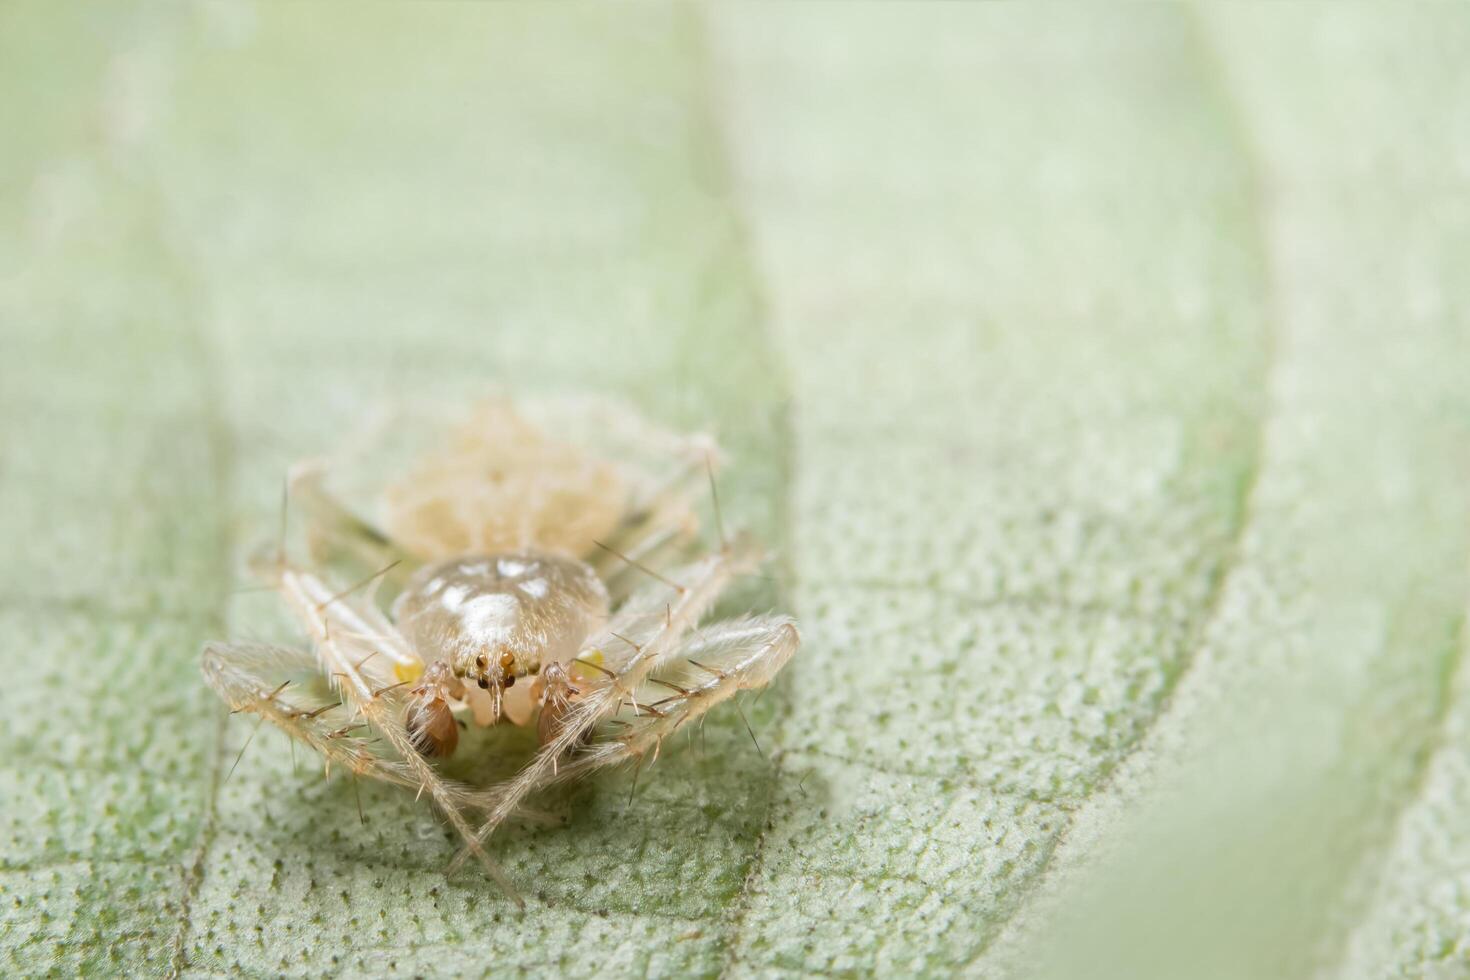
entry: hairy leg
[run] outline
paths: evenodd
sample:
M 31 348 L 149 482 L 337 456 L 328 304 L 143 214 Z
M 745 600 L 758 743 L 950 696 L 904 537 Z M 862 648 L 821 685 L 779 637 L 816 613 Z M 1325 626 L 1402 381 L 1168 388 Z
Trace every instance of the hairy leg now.
M 663 740 L 741 691 L 763 689 L 798 650 L 801 636 L 789 617 L 764 617 L 722 621 L 701 629 L 697 635 L 688 637 L 677 653 L 666 659 L 658 677 L 648 676 L 640 708 L 616 735 L 603 738 L 575 752 L 553 777 L 553 782 L 579 778 L 597 769 L 644 757 L 651 750 L 656 753 Z
M 403 723 L 402 689 L 417 676 L 403 676 L 405 665 L 422 664 L 399 633 L 372 604 L 333 590 L 317 575 L 289 568 L 280 569 L 275 584 L 313 639 L 321 669 L 329 675 L 346 705 L 365 720 L 393 748 L 420 793 L 427 792 L 487 871 L 520 906 L 525 904 L 496 863 L 488 856 L 460 810 L 464 802 L 462 793 L 436 771 L 417 751 Z M 395 682 L 387 679 L 393 676 L 403 677 Z
M 270 645 L 210 643 L 204 649 L 201 667 L 206 681 L 229 706 L 232 713 L 252 713 L 268 721 L 322 755 L 329 765 L 337 764 L 357 775 L 405 786 L 413 784 L 404 767 L 371 751 L 368 740 L 354 733 L 362 727 L 351 723 L 350 711 L 342 702 L 310 697 L 294 687 L 290 675 L 316 671 L 319 665 L 312 653 Z
M 644 582 L 637 566 L 656 566 L 685 551 L 697 535 L 698 525 L 689 502 L 704 479 L 715 450 L 708 448 L 701 455 L 680 460 L 670 473 L 661 478 L 639 498 L 631 502 L 618 526 L 603 544 L 604 549 L 586 557 L 607 585 L 615 603 L 633 594 Z
M 300 507 L 306 518 L 306 538 L 314 560 L 323 563 L 345 562 L 351 567 L 365 571 L 390 569 L 386 575 L 387 584 L 397 591 L 417 567 L 419 563 L 375 526 L 353 512 L 327 490 L 325 484 L 329 464 L 319 459 L 295 464 L 288 478 L 287 492 L 289 503 Z

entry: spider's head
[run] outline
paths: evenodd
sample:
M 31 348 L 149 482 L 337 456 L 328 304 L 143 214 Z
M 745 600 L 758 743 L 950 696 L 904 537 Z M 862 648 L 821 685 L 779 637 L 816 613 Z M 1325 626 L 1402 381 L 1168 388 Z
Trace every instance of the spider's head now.
M 393 605 L 395 623 L 416 651 L 426 658 L 440 657 L 450 662 L 458 676 L 484 690 L 498 702 L 518 678 L 538 674 L 544 663 L 575 657 L 585 637 L 608 616 L 609 598 L 605 587 L 589 565 L 563 556 L 529 552 L 499 555 L 467 555 L 425 567 L 415 574 Z

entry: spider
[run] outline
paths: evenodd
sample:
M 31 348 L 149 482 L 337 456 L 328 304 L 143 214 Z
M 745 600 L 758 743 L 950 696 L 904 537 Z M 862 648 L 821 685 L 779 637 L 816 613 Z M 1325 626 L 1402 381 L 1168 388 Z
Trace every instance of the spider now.
M 518 904 L 524 903 L 484 846 L 493 831 L 539 791 L 610 766 L 656 758 L 664 739 L 739 692 L 765 687 L 800 647 L 800 635 L 791 617 L 771 615 L 702 622 L 726 588 L 758 567 L 762 552 L 748 535 L 726 537 L 713 484 L 717 448 L 706 437 L 670 435 L 607 405 L 594 415 L 603 442 L 621 440 L 663 464 L 617 460 L 548 435 L 502 398 L 482 403 L 381 493 L 381 527 L 362 518 L 328 487 L 334 463 L 298 463 L 288 480 L 286 497 L 306 510 L 310 558 L 299 563 L 286 557 L 285 536 L 273 555 L 254 558 L 251 570 L 282 599 L 310 640 L 310 650 L 253 643 L 208 643 L 201 658 L 204 677 L 234 713 L 253 713 L 318 752 L 326 764 L 429 796 L 464 842 L 448 872 L 473 855 Z M 437 763 L 458 749 L 460 728 L 469 723 L 534 726 L 538 747 L 516 774 L 496 785 L 477 787 L 445 776 Z M 699 555 L 692 499 L 707 478 L 719 532 L 719 546 Z M 336 693 L 326 700 L 286 675 L 311 674 Z M 353 586 L 342 587 L 340 568 L 353 565 L 378 571 Z

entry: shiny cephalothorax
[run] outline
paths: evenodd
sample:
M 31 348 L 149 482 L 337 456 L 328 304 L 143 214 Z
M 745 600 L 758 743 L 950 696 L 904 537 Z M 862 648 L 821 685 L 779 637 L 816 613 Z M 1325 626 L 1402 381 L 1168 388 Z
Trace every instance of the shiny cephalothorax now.
M 760 551 L 747 537 L 719 535 L 718 547 L 700 552 L 692 499 L 712 479 L 717 450 L 707 438 L 675 436 L 605 405 L 589 427 L 624 439 L 611 455 L 547 437 L 501 400 L 484 404 L 383 492 L 382 530 L 348 510 L 326 488 L 330 468 L 318 463 L 294 471 L 290 498 L 306 511 L 312 563 L 288 562 L 284 545 L 255 569 L 280 595 L 312 641 L 310 651 L 255 644 L 209 643 L 202 664 L 207 681 L 233 709 L 270 720 L 338 766 L 430 796 L 466 843 L 451 869 L 472 853 L 513 897 L 516 893 L 481 846 L 498 825 L 523 809 L 527 796 L 555 783 L 658 752 L 665 738 L 739 692 L 766 686 L 800 646 L 798 632 L 789 617 L 761 615 L 708 623 L 703 619 L 732 581 L 758 566 Z M 511 780 L 479 788 L 447 777 L 430 761 L 460 750 L 460 729 L 470 723 L 534 725 L 540 747 Z M 375 573 L 344 589 L 333 579 L 353 563 Z M 334 690 L 335 698 L 314 694 L 300 675 L 313 675 Z M 479 828 L 471 827 L 465 811 L 481 813 Z
M 447 705 L 461 678 L 490 693 L 492 716 L 504 714 L 504 694 L 519 678 L 540 673 L 543 664 L 572 661 L 591 632 L 607 621 L 610 599 L 606 587 L 589 565 L 577 559 L 525 550 L 507 555 L 468 555 L 427 565 L 414 574 L 392 606 L 397 627 L 416 651 L 435 651 L 442 669 L 427 674 L 415 692 L 427 706 L 406 718 L 411 737 L 431 755 L 451 755 L 457 742 L 457 731 L 442 738 L 429 737 L 429 729 L 446 732 Z
M 528 674 L 537 674 L 543 662 L 572 660 L 589 633 L 608 619 L 609 592 L 590 565 L 573 558 L 529 551 L 494 556 L 470 555 L 431 564 L 417 571 L 392 606 L 399 628 L 417 650 L 431 650 L 449 661 L 456 675 L 478 682 L 482 689 Z

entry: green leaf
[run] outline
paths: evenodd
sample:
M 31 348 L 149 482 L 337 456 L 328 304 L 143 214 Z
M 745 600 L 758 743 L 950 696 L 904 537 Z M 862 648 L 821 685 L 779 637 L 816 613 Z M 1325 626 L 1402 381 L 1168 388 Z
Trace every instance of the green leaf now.
M 0 973 L 77 974 L 829 973 L 1160 976 L 1459 975 L 1470 971 L 1466 638 L 1470 449 L 1470 213 L 1470 16 L 1457 7 L 1006 8 L 12 4 L 0 8 L 0 503 L 3 723 L 0 732 Z M 282 625 L 270 596 L 241 592 L 240 557 L 272 536 L 284 467 L 329 449 L 394 398 L 467 399 L 494 385 L 529 394 L 590 391 L 627 399 L 670 425 L 716 427 L 735 453 L 723 503 L 778 549 L 772 584 L 745 597 L 797 613 L 807 644 L 771 695 L 748 707 L 764 756 L 729 709 L 645 773 L 631 802 L 627 772 L 599 778 L 556 800 L 570 824 L 498 834 L 495 853 L 530 899 L 521 913 L 487 880 L 441 873 L 455 845 L 428 808 L 393 790 L 332 779 L 264 730 L 232 770 L 251 723 L 225 717 L 196 670 L 205 639 L 269 635 Z

